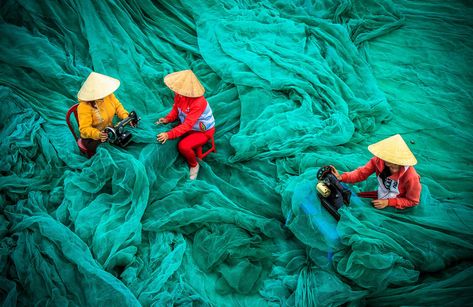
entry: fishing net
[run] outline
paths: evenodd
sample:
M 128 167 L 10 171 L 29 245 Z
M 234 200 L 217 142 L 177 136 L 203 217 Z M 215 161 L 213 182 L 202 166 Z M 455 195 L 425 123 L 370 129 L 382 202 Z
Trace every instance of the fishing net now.
M 467 1 L 305 1 L 249 1 L 245 0 L 169 1 L 47 1 L 7 0 L 0 3 L 0 160 L 0 301 L 3 305 L 102 306 L 249 306 L 428 305 L 455 306 L 471 304 L 473 272 L 473 179 L 472 160 L 473 26 L 473 5 Z M 371 159 L 367 145 L 400 132 L 417 158 L 422 190 L 420 205 L 407 209 L 375 209 L 368 200 L 353 196 L 350 205 L 341 209 L 339 223 L 321 206 L 315 188 L 317 169 L 331 163 L 343 172 L 353 170 Z M 204 86 L 216 120 L 216 151 L 202 161 L 198 180 L 189 181 L 187 164 L 177 151 L 177 139 L 158 145 L 155 135 L 170 128 L 153 124 L 171 109 L 173 94 L 162 82 L 167 73 L 191 68 Z M 91 70 L 122 80 L 115 94 L 128 111 L 135 110 L 142 119 L 133 132 L 133 143 L 124 149 L 104 142 L 90 160 L 81 154 L 64 118 L 69 108 L 77 102 L 76 93 Z M 354 193 L 376 189 L 375 177 L 349 187 Z

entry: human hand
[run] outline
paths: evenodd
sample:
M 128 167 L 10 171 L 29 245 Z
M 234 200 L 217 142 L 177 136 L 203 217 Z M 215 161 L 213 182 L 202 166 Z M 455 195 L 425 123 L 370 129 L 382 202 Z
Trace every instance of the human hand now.
M 107 141 L 108 137 L 108 134 L 106 132 L 102 131 L 100 133 L 100 138 L 101 142 L 103 142 Z
M 341 180 L 341 176 L 337 170 L 333 165 L 330 165 L 331 169 L 331 173 L 338 179 L 336 180 Z
M 163 144 L 167 141 L 169 137 L 167 132 L 163 132 L 157 135 L 157 140 L 159 143 L 160 141 L 162 145 Z
M 159 120 L 155 122 L 156 125 L 163 124 L 167 124 L 169 121 L 165 118 L 159 118 Z
M 389 203 L 388 199 L 377 199 L 372 201 L 373 206 L 378 209 L 382 209 L 388 206 Z

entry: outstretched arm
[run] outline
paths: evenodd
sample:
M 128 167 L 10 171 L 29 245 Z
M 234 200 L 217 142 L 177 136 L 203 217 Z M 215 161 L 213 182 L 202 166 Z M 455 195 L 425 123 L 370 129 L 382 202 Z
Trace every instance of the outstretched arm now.
M 346 172 L 341 175 L 340 178 L 341 181 L 347 183 L 354 183 L 363 181 L 367 179 L 370 175 L 374 173 L 376 169 L 375 162 L 376 157 L 374 157 L 368 161 L 364 166 L 360 167 L 355 170 L 350 172 Z

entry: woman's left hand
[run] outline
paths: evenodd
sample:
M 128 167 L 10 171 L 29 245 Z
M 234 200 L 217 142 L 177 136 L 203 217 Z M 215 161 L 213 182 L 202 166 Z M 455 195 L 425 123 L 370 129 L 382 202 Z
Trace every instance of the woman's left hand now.
M 163 144 L 167 141 L 169 137 L 167 132 L 163 132 L 157 135 L 157 141 L 162 143 Z
M 341 177 L 341 176 L 337 170 L 333 165 L 330 165 L 332 175 L 333 174 L 340 182 L 342 178 Z
M 373 206 L 378 209 L 382 209 L 388 206 L 389 202 L 388 203 L 388 199 L 377 199 L 372 201 Z

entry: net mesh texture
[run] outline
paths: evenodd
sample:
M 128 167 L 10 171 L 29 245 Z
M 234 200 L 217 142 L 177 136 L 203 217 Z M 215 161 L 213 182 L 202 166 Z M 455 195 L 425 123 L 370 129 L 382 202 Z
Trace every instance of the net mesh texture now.
M 473 171 L 472 167 L 473 5 L 468 1 L 396 1 L 304 0 L 282 1 L 215 0 L 113 1 L 72 0 L 56 1 L 3 0 L 0 5 L 0 173 L 0 302 L 5 306 L 340 306 L 382 306 L 417 305 L 459 306 L 471 304 L 473 289 Z M 338 224 L 320 204 L 315 189 L 317 169 L 330 163 L 344 173 L 365 164 L 371 157 L 366 146 L 400 132 L 419 161 L 416 169 L 421 177 L 422 191 L 420 205 L 407 209 L 375 209 L 368 200 L 352 197 L 350 205 L 340 210 L 341 218 Z M 66 111 L 77 102 L 76 94 L 91 70 L 122 80 L 115 94 L 128 111 L 135 110 L 142 119 L 133 131 L 133 143 L 125 149 L 104 142 L 91 159 L 81 155 L 65 120 Z M 216 151 L 201 161 L 198 180 L 188 180 L 188 166 L 176 149 L 177 139 L 158 144 L 155 135 L 170 128 L 153 123 L 170 111 L 174 94 L 162 83 L 165 74 L 191 68 L 204 86 L 216 120 Z M 374 190 L 377 184 L 374 175 L 364 182 L 350 186 L 354 192 Z

